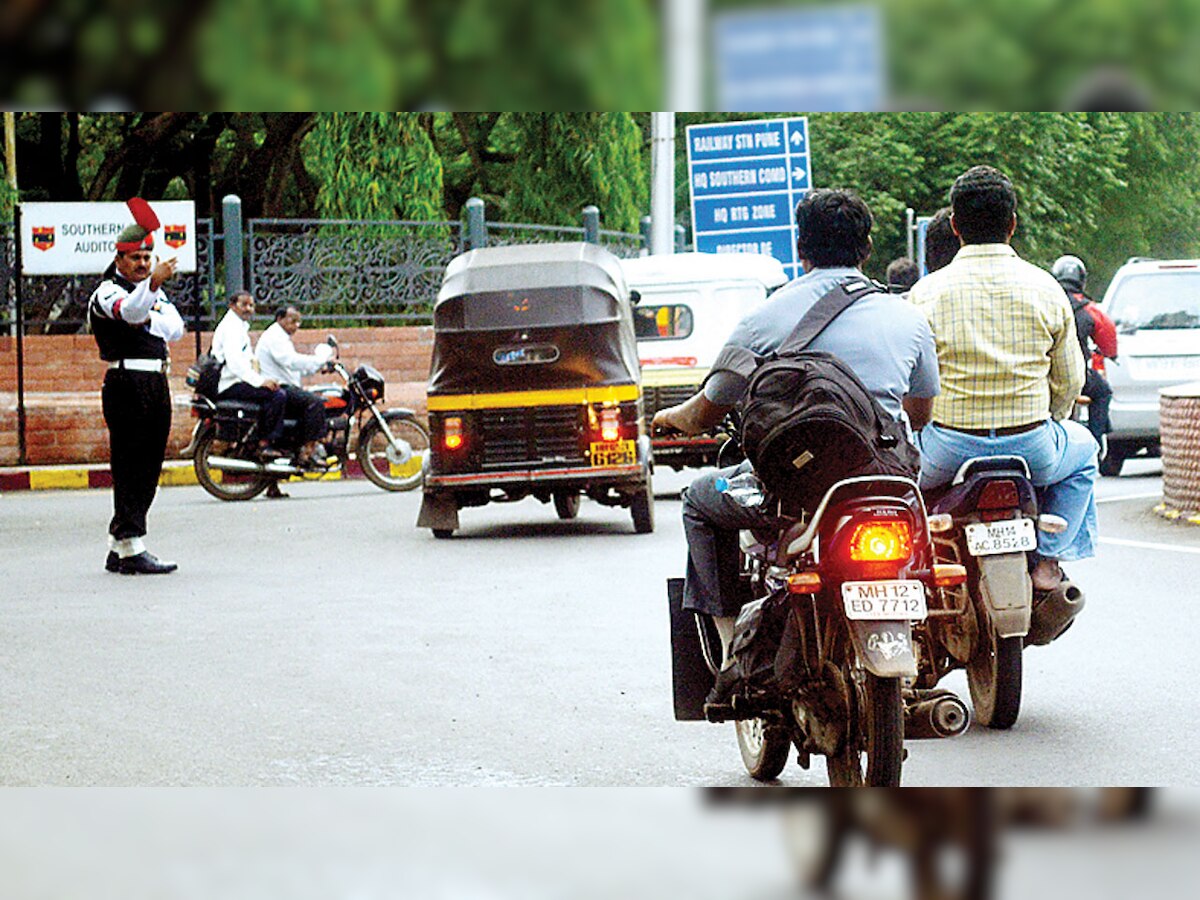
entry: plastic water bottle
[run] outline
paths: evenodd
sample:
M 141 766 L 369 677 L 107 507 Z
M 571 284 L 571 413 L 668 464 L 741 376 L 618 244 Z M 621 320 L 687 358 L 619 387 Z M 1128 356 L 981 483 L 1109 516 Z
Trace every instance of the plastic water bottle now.
M 747 471 L 730 478 L 720 477 L 716 480 L 715 485 L 717 491 L 726 495 L 744 507 L 753 508 L 762 505 L 765 500 L 765 492 L 762 484 L 753 472 Z

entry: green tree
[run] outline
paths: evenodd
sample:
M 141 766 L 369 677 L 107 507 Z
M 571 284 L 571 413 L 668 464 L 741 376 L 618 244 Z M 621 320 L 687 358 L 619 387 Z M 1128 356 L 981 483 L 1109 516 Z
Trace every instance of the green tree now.
M 305 168 L 318 185 L 316 210 L 319 215 L 332 218 L 433 220 L 442 218 L 443 186 L 443 166 L 417 114 L 389 113 L 326 113 L 318 116 L 314 128 L 305 141 Z

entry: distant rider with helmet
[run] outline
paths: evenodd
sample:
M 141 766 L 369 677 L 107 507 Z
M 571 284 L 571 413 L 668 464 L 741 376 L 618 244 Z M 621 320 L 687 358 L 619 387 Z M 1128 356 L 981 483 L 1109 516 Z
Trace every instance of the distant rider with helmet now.
M 1109 414 L 1112 392 L 1103 372 L 1103 358 L 1117 359 L 1117 333 L 1114 323 L 1085 293 L 1087 270 L 1082 260 L 1072 255 L 1064 255 L 1054 262 L 1051 272 L 1067 294 L 1074 314 L 1076 330 L 1085 364 L 1085 384 L 1081 394 L 1089 399 L 1087 425 L 1098 443 L 1102 443 L 1104 435 L 1112 430 Z

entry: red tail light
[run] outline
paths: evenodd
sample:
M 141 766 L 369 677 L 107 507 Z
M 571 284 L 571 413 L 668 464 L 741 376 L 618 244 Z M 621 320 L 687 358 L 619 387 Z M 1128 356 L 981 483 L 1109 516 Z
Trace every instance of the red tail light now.
M 1017 508 L 1019 504 L 1019 494 L 1016 482 L 1009 480 L 997 480 L 990 482 L 984 486 L 979 495 L 976 506 L 979 510 L 1010 509 Z
M 909 524 L 902 520 L 878 520 L 858 524 L 855 528 L 850 541 L 850 560 L 857 562 L 884 562 L 908 560 L 912 552 L 912 537 Z
M 443 443 L 445 448 L 452 451 L 457 450 L 463 446 L 464 440 L 462 429 L 462 421 L 461 417 L 448 417 L 443 422 Z
M 613 442 L 619 440 L 620 436 L 620 412 L 619 408 L 613 407 L 606 407 L 601 410 L 599 418 L 600 429 L 602 440 L 609 442 Z

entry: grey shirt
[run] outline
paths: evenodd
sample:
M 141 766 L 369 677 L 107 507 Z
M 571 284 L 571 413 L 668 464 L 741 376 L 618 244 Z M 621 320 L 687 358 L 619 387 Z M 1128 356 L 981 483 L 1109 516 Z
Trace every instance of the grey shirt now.
M 940 392 L 936 350 L 932 333 L 924 316 L 904 298 L 888 294 L 874 294 L 857 301 L 833 321 L 810 345 L 810 349 L 829 352 L 848 364 L 881 405 L 899 420 L 905 420 L 900 400 L 907 395 L 924 398 L 934 397 Z M 854 268 L 817 268 L 785 285 L 737 325 L 727 342 L 764 356 L 779 348 L 807 311 L 839 282 L 862 273 Z M 731 372 L 716 372 L 706 381 L 705 396 L 715 404 L 727 406 L 737 403 L 745 389 L 746 381 Z

